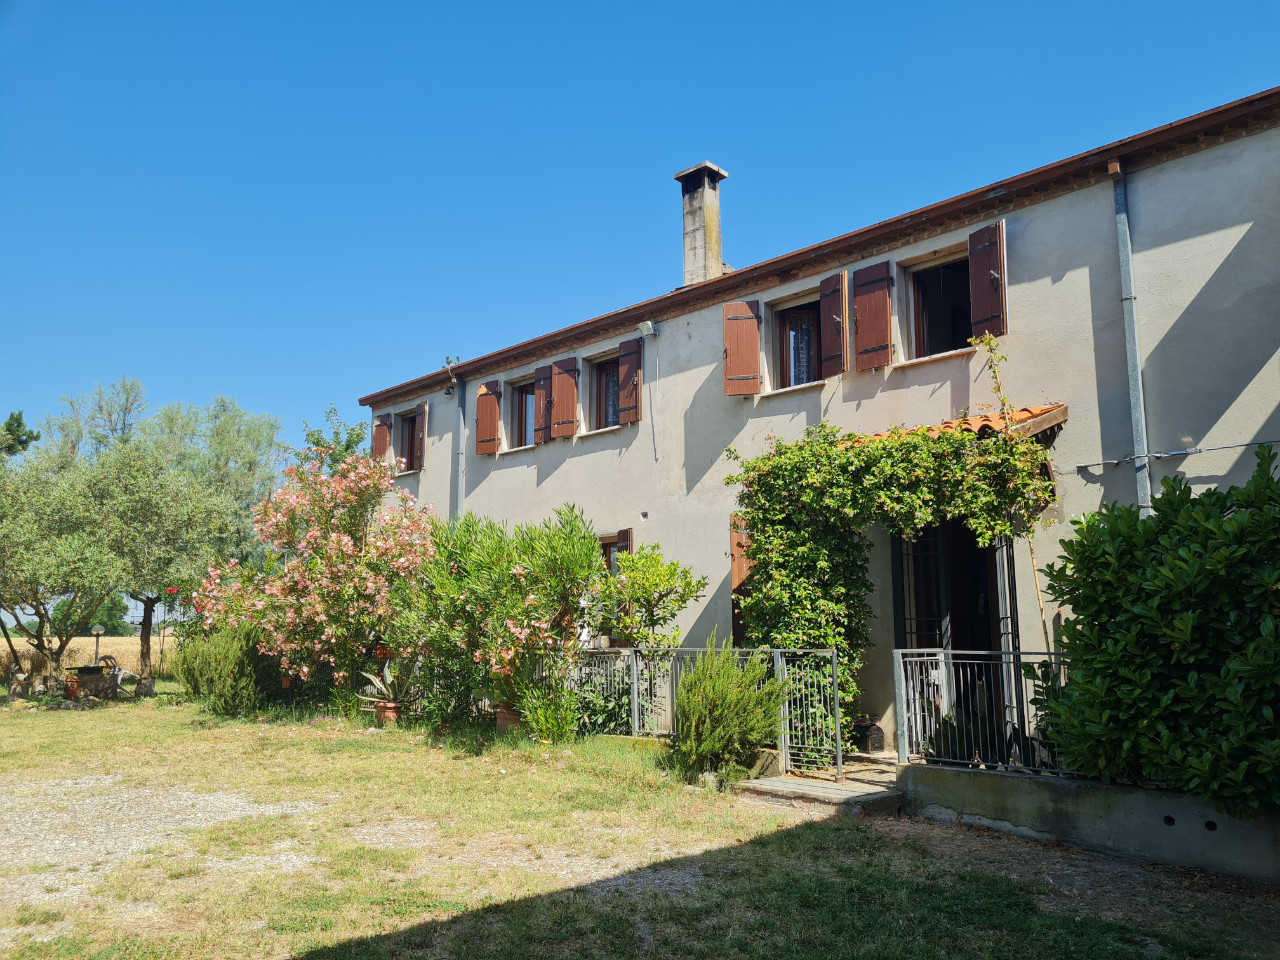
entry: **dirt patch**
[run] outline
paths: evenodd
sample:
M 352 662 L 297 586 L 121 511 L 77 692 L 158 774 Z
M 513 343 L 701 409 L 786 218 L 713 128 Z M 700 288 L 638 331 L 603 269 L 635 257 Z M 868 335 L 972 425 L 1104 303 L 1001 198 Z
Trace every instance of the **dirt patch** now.
M 92 775 L 71 779 L 36 781 L 0 778 L 0 849 L 5 849 L 7 866 L 32 869 L 55 866 L 83 871 L 86 881 L 95 882 L 116 863 L 135 853 L 169 844 L 191 831 L 239 818 L 274 816 L 318 809 L 315 803 L 260 804 L 234 793 L 199 793 L 183 786 L 137 787 L 124 784 L 121 777 Z M 77 874 L 60 874 L 58 878 L 42 873 L 30 873 L 0 885 L 0 904 L 32 903 L 48 899 L 80 899 L 86 887 Z
M 1280 944 L 1280 887 L 1191 869 L 1125 860 L 1069 847 L 1021 838 L 983 828 L 957 826 L 911 817 L 896 819 L 870 819 L 866 821 L 881 836 L 944 865 L 1005 875 L 1040 890 L 1033 899 L 1043 910 L 1074 915 L 1092 915 L 1146 929 L 1184 927 L 1189 918 L 1221 932 L 1226 939 L 1259 947 Z

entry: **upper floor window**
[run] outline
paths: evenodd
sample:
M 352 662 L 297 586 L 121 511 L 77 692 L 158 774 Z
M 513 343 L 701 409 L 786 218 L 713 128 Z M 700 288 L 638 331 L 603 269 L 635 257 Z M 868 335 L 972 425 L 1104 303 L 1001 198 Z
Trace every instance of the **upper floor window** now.
M 619 377 L 619 358 L 597 361 L 593 366 L 595 373 L 594 396 L 595 400 L 594 429 L 602 429 L 620 424 Z
M 821 355 L 821 334 L 819 326 L 819 304 L 815 302 L 777 312 L 779 338 L 779 371 L 778 384 L 780 388 L 799 385 L 822 379 L 819 374 L 819 363 Z
M 535 386 L 533 382 L 515 386 L 513 393 L 513 405 L 512 409 L 513 421 L 512 435 L 515 441 L 514 446 L 521 447 L 534 443 L 536 421 Z
M 427 417 L 426 404 L 420 404 L 414 411 L 397 415 L 399 433 L 396 445 L 395 456 L 404 461 L 403 469 L 407 471 L 422 470 L 424 465 L 425 443 L 425 430 Z
M 914 357 L 922 357 L 964 348 L 972 335 L 972 320 L 969 261 L 967 257 L 917 269 L 910 274 L 913 305 Z

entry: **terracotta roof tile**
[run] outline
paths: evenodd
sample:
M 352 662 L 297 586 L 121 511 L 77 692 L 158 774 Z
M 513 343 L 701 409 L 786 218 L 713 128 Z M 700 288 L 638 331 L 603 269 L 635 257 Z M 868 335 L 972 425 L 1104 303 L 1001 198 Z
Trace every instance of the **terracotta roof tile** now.
M 1037 435 L 1067 421 L 1067 405 L 1063 403 L 1049 405 L 1026 407 L 1013 411 L 1012 422 L 1009 431 L 1021 435 Z M 929 436 L 937 436 L 943 432 L 969 432 L 980 436 L 997 434 L 1006 430 L 1005 417 L 1000 414 L 994 414 L 953 419 L 927 428 Z M 890 436 L 889 430 L 868 436 L 866 440 Z

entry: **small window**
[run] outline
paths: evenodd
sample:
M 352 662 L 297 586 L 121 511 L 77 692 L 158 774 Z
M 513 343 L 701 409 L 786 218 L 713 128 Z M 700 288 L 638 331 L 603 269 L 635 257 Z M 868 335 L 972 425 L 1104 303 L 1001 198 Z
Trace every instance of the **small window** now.
M 819 363 L 821 352 L 819 317 L 819 304 L 815 302 L 777 312 L 779 339 L 779 388 L 801 385 L 821 379 Z
M 593 364 L 595 372 L 594 399 L 594 430 L 620 425 L 619 376 L 619 360 L 615 358 Z
M 925 357 L 967 347 L 972 333 L 969 259 L 967 257 L 915 270 L 911 275 L 913 296 L 915 358 Z
M 400 415 L 400 442 L 397 456 L 404 461 L 403 469 L 407 471 L 422 469 L 422 452 L 420 440 L 419 414 Z
M 531 382 L 515 387 L 513 393 L 513 406 L 512 410 L 513 424 L 512 435 L 515 439 L 514 447 L 521 447 L 533 444 L 535 440 L 536 409 L 535 402 L 535 384 Z

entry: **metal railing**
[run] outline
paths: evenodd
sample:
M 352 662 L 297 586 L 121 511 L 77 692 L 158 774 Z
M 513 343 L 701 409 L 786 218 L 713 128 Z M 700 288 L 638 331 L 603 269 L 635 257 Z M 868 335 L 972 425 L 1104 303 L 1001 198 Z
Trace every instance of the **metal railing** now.
M 1016 651 L 961 651 L 945 649 L 901 649 L 894 652 L 895 695 L 897 718 L 899 763 L 922 762 L 966 767 L 971 769 L 1067 773 L 1058 761 L 1035 703 L 1035 681 L 1028 674 L 1065 681 L 1065 664 L 1057 654 Z
M 674 736 L 678 729 L 676 698 L 681 680 L 704 650 L 695 648 L 664 649 L 624 648 L 586 652 L 571 670 L 570 681 L 579 692 L 585 711 L 597 718 L 596 732 L 649 736 Z M 788 694 L 782 705 L 778 747 L 784 772 L 801 771 L 812 772 L 833 771 L 838 778 L 843 778 L 843 747 L 840 734 L 840 706 L 836 683 L 837 657 L 835 650 L 795 650 L 735 649 L 740 664 L 758 654 L 768 666 L 768 676 L 784 681 Z

